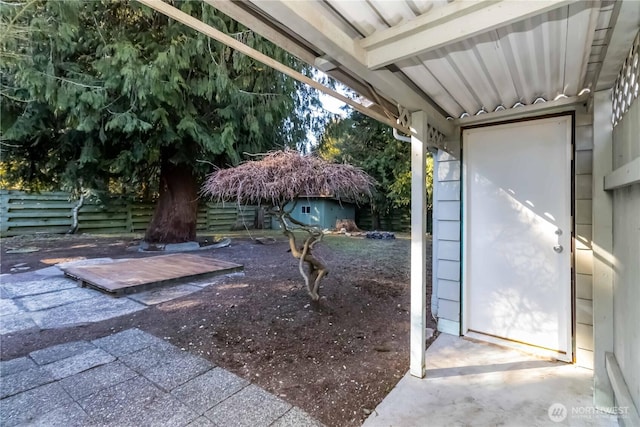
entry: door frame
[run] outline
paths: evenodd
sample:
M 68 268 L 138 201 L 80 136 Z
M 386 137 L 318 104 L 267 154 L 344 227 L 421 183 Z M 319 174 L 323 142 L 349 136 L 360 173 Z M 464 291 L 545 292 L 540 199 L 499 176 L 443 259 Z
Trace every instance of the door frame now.
M 575 258 L 576 254 L 575 245 L 575 142 L 576 121 L 575 116 L 575 111 L 567 111 L 558 113 L 473 125 L 460 128 L 461 194 L 460 212 L 461 222 L 461 235 L 460 256 L 461 280 L 460 335 L 471 338 L 511 348 L 515 348 L 538 356 L 549 357 L 572 363 L 576 363 L 576 321 Z M 466 247 L 468 232 L 468 213 L 465 204 L 467 200 L 467 164 L 464 152 L 464 132 L 465 130 L 541 120 L 557 117 L 568 117 L 570 129 L 569 147 L 570 173 L 570 189 L 569 206 L 571 231 L 570 238 L 570 299 L 569 304 L 571 312 L 568 323 L 569 354 L 564 355 L 560 353 L 519 342 L 470 331 L 467 324 L 468 318 L 467 314 L 469 309 L 468 286 L 468 277 Z

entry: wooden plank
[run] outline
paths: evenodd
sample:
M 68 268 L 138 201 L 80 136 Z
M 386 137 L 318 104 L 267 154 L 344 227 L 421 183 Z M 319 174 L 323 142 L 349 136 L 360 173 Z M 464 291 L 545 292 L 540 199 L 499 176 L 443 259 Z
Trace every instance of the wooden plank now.
M 65 274 L 78 280 L 84 284 L 111 293 L 120 293 L 137 287 L 160 284 L 179 279 L 191 278 L 204 275 L 221 274 L 239 271 L 243 269 L 242 265 L 200 256 L 180 253 L 174 254 L 154 256 L 146 258 L 126 260 L 105 264 L 80 266 L 64 268 Z
M 55 219 L 44 218 L 46 219 L 36 220 L 14 221 L 8 221 L 9 227 L 31 227 L 46 226 L 63 225 L 70 226 L 70 219 L 63 220 Z
M 3 190 L 2 197 L 8 197 L 9 199 L 22 200 L 35 200 L 33 199 L 51 200 L 55 199 L 68 201 L 70 197 L 69 193 L 59 192 L 34 193 L 30 193 L 17 191 L 8 190 Z
M 56 201 L 50 201 L 36 202 L 30 201 L 29 203 L 23 202 L 10 202 L 8 205 L 10 210 L 38 209 L 40 210 L 57 209 L 70 209 L 74 206 L 72 203 Z
M 635 184 L 640 183 L 640 157 L 635 159 L 616 169 L 604 177 L 604 190 L 612 190 Z
M 115 221 L 108 221 L 97 221 L 93 222 L 91 221 L 79 224 L 78 229 L 85 233 L 89 232 L 102 233 L 107 233 L 112 232 L 116 229 L 123 231 L 127 231 L 127 225 L 125 220 Z
M 119 213 L 102 212 L 104 213 L 99 213 L 85 214 L 81 213 L 77 216 L 80 222 L 89 222 L 105 220 L 112 220 L 112 221 L 116 220 L 125 222 L 127 219 L 127 215 L 125 212 Z
M 71 218 L 71 210 L 69 209 L 64 210 L 50 209 L 40 209 L 38 210 L 30 210 L 25 212 L 21 210 L 17 211 L 11 211 L 7 212 L 5 216 L 5 220 L 10 220 L 16 218 L 36 219 L 45 218 Z
M 3 237 L 10 237 L 14 236 L 27 235 L 39 233 L 56 234 L 62 234 L 66 233 L 69 229 L 69 225 L 64 226 L 57 226 L 35 227 L 24 227 L 10 228 L 5 232 L 3 229 Z
M 374 34 L 359 41 L 360 47 L 366 51 L 366 64 L 371 69 L 376 69 L 404 59 L 435 50 L 472 37 L 530 18 L 567 5 L 577 0 L 565 1 L 554 1 L 516 2 L 454 2 L 411 20 Z
M 636 426 L 640 425 L 640 416 L 634 402 L 633 398 L 625 381 L 624 375 L 613 352 L 607 352 L 605 355 L 605 361 L 607 373 L 615 395 L 615 400 L 617 405 L 617 409 L 621 409 L 625 408 L 624 414 L 619 414 L 625 420 L 623 425 Z
M 108 212 L 111 213 L 126 214 L 128 211 L 128 207 L 121 205 L 83 205 L 78 212 L 81 214 L 95 214 Z

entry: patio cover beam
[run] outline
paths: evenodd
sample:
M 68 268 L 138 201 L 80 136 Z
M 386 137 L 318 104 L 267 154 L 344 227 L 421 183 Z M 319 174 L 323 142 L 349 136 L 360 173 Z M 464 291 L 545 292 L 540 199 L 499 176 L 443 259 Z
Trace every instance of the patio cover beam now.
M 481 2 L 457 1 L 428 13 L 419 16 L 414 19 L 382 31 L 377 32 L 359 41 L 357 46 L 365 52 L 366 63 L 369 69 L 375 69 L 446 46 L 501 27 L 539 15 L 569 4 L 577 0 L 550 0 L 528 1 L 506 0 L 499 1 L 485 0 Z
M 308 47 L 294 39 L 275 26 L 258 17 L 255 13 L 249 10 L 240 3 L 227 0 L 203 0 L 207 3 L 221 12 L 305 62 L 341 82 L 369 100 L 376 103 L 368 108 L 384 114 L 398 117 L 397 105 L 376 93 L 373 88 L 334 64 L 329 59 L 319 56 Z
M 365 52 L 351 36 L 327 17 L 327 11 L 319 2 L 303 1 L 261 1 L 251 0 L 255 7 L 261 10 L 274 19 L 284 24 L 296 34 L 315 46 L 338 64 L 369 83 L 374 88 L 378 90 L 387 98 L 392 99 L 409 111 L 425 111 L 428 115 L 430 124 L 446 136 L 450 136 L 454 131 L 454 127 L 439 110 L 434 107 L 420 91 L 389 70 L 380 70 L 374 71 L 367 68 Z
M 291 68 L 256 50 L 193 17 L 170 5 L 161 0 L 136 0 L 139 2 L 171 18 L 248 56 L 286 75 L 312 87 L 349 105 L 358 111 L 374 119 L 386 124 L 403 132 L 410 133 L 409 129 L 397 123 L 396 120 L 372 110 L 343 95 L 338 92 L 319 83 Z

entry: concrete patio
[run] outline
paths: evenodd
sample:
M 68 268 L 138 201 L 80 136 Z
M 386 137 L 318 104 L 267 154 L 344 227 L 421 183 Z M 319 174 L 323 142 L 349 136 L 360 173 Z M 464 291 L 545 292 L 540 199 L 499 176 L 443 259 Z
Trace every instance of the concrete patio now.
M 419 379 L 407 374 L 378 406 L 365 422 L 362 427 L 476 426 L 617 426 L 617 417 L 594 410 L 592 398 L 592 371 L 569 364 L 537 358 L 518 351 L 445 334 L 441 334 L 426 352 L 427 369 L 425 379 Z

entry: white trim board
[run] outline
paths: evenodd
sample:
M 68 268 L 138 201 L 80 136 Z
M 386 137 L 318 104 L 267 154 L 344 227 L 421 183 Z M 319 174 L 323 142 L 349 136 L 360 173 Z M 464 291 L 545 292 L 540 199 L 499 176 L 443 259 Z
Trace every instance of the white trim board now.
M 640 156 L 608 174 L 604 178 L 604 190 L 613 190 L 639 183 L 640 183 Z

